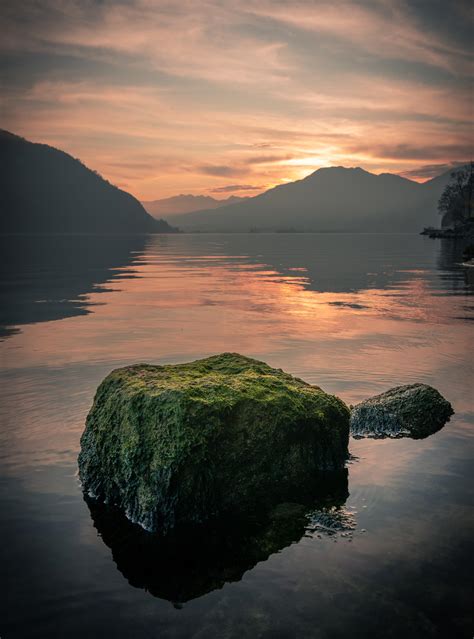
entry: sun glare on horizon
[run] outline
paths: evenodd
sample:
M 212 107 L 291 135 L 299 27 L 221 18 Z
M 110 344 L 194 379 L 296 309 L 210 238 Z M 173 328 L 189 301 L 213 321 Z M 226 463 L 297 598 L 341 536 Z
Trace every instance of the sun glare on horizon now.
M 422 181 L 469 159 L 471 150 L 471 39 L 468 3 L 452 3 L 447 21 L 441 4 L 421 5 L 417 3 L 302 0 L 288 4 L 262 1 L 169 3 L 164 1 L 96 2 L 14 2 L 7 0 L 2 7 L 2 126 L 16 134 L 63 149 L 140 199 L 149 200 L 185 193 L 214 195 L 221 199 L 230 195 L 251 196 L 277 184 L 300 178 L 325 165 L 359 166 L 374 173 L 391 172 Z

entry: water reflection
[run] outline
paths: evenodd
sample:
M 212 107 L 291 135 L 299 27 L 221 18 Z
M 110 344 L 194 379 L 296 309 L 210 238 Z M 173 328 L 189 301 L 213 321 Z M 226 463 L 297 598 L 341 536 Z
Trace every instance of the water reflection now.
M 439 270 L 465 275 L 467 270 L 461 266 L 463 249 L 467 243 L 463 240 L 454 241 L 443 240 L 440 244 L 416 235 L 372 234 L 272 234 L 184 235 L 171 238 L 160 236 L 151 237 L 147 244 L 146 253 L 149 259 L 162 255 L 185 261 L 188 265 L 203 269 L 223 264 L 240 271 L 245 267 L 259 272 L 261 277 L 277 282 L 286 282 L 304 286 L 305 289 L 321 293 L 353 293 L 371 289 L 395 288 L 400 284 L 420 275 L 431 277 L 433 251 L 438 252 L 437 265 Z M 447 288 L 456 288 L 457 282 L 449 276 L 441 278 Z M 407 261 L 417 265 L 416 269 L 407 269 Z
M 143 251 L 146 240 L 145 236 L 89 236 L 85 235 L 29 236 L 0 236 L 0 264 L 2 276 L 0 283 L 0 339 L 17 333 L 19 325 L 56 320 L 89 313 L 93 304 L 86 296 L 93 291 L 100 290 L 98 286 L 115 277 L 125 277 L 124 269 L 132 263 L 137 252 Z
M 70 290 L 56 295 L 62 312 L 75 314 L 66 321 L 50 323 L 36 320 L 38 309 L 58 310 L 51 294 L 49 303 L 38 303 L 45 277 L 38 254 L 36 268 L 26 256 L 23 272 L 29 272 L 27 303 L 22 306 L 23 277 L 11 284 L 13 304 L 7 312 L 9 326 L 16 321 L 39 323 L 23 325 L 21 334 L 9 337 L 0 356 L 11 377 L 13 370 L 45 366 L 56 369 L 70 365 L 101 366 L 103 371 L 139 361 L 163 363 L 186 361 L 226 351 L 240 352 L 280 367 L 354 403 L 399 384 L 422 381 L 447 391 L 444 385 L 457 362 L 461 363 L 471 342 L 470 327 L 462 320 L 474 317 L 470 298 L 474 289 L 460 287 L 456 262 L 445 245 L 419 236 L 280 235 L 257 235 L 251 236 L 228 235 L 148 236 L 115 243 L 124 249 L 115 263 L 105 256 L 98 276 L 86 268 L 86 285 L 92 291 L 76 300 L 70 274 L 82 251 L 70 249 L 70 264 L 61 280 L 61 268 L 54 266 L 56 285 L 61 281 Z M 464 374 L 456 386 L 463 395 L 468 380 Z M 350 283 L 363 287 L 347 293 Z M 437 370 L 438 380 L 432 378 L 431 371 Z M 64 252 L 57 265 L 66 259 Z
M 417 236 L 317 236 L 260 234 L 253 236 L 152 236 L 110 259 L 84 270 L 80 250 L 63 251 L 48 268 L 53 250 L 36 256 L 14 254 L 1 290 L 4 312 L 2 324 L 22 328 L 0 344 L 0 493 L 1 562 L 7 594 L 0 602 L 3 637 L 157 637 L 161 638 L 287 636 L 379 637 L 390 629 L 395 637 L 467 636 L 472 624 L 472 516 L 473 491 L 472 320 L 472 287 L 452 245 Z M 98 384 L 111 369 L 140 361 L 163 363 L 188 361 L 229 350 L 245 353 L 313 383 L 353 404 L 397 385 L 414 382 L 430 383 L 451 401 L 457 412 L 449 426 L 426 440 L 352 440 L 350 449 L 360 460 L 350 465 L 350 498 L 335 510 L 348 528 L 357 516 L 357 530 L 349 544 L 327 534 L 336 518 L 330 508 L 313 511 L 300 540 L 261 561 L 240 580 L 189 603 L 184 613 L 144 592 L 147 581 L 139 573 L 133 589 L 117 570 L 108 548 L 97 535 L 75 477 L 80 436 Z M 124 575 L 133 580 L 133 561 L 125 561 Z M 42 321 L 40 309 L 49 309 L 56 321 Z M 184 590 L 167 594 L 174 602 L 187 595 Z M 248 558 L 233 575 L 246 569 Z M 135 554 L 129 546 L 124 558 Z
M 217 275 L 226 276 L 230 286 L 238 275 L 255 274 L 263 288 L 267 282 L 322 293 L 341 294 L 326 302 L 336 308 L 362 310 L 369 308 L 364 298 L 354 299 L 354 294 L 375 290 L 395 290 L 410 286 L 423 279 L 428 285 L 433 284 L 433 274 L 430 270 L 434 242 L 416 236 L 329 234 L 286 235 L 282 234 L 233 235 L 134 236 L 0 236 L 0 247 L 2 279 L 0 285 L 0 338 L 15 334 L 21 325 L 49 321 L 92 313 L 95 307 L 108 300 L 92 298 L 92 293 L 109 291 L 104 283 L 134 277 L 132 266 L 141 269 L 141 277 L 160 266 L 167 275 L 166 266 L 181 269 L 181 274 L 197 276 L 212 269 Z M 435 283 L 462 295 L 472 293 L 474 285 L 474 270 L 462 267 L 462 252 L 466 243 L 442 240 L 437 261 L 439 277 Z M 411 254 L 418 267 L 409 271 L 405 266 Z M 219 303 L 210 296 L 201 304 L 215 305 Z M 253 310 L 265 310 L 266 302 L 261 301 Z M 400 242 L 404 243 L 404 251 L 400 252 Z
M 243 574 L 268 557 L 302 538 L 306 534 L 351 534 L 354 527 L 353 517 L 343 509 L 348 494 L 348 474 L 346 470 L 326 474 L 316 482 L 317 489 L 312 494 L 298 495 L 299 501 L 282 503 L 259 512 L 252 518 L 229 518 L 204 526 L 189 526 L 176 530 L 164 537 L 147 532 L 127 519 L 114 509 L 85 497 L 96 529 L 106 545 L 111 548 L 113 557 L 118 569 L 132 586 L 149 591 L 153 596 L 179 604 L 201 596 L 213 590 L 222 588 L 225 583 L 241 580 Z
M 474 268 L 463 266 L 464 259 L 463 254 L 468 242 L 460 239 L 456 240 L 450 240 L 442 239 L 437 264 L 442 282 L 451 290 L 453 294 L 462 296 L 467 295 L 472 295 L 474 292 Z M 460 319 L 474 319 L 465 312 Z M 473 311 L 474 307 L 471 305 L 464 310 Z
M 144 589 L 157 598 L 169 600 L 177 607 L 186 602 L 223 587 L 226 583 L 240 581 L 246 572 L 275 553 L 305 537 L 335 536 L 351 539 L 356 529 L 356 512 L 345 507 L 349 494 L 348 482 L 349 474 L 347 468 L 342 471 L 324 473 L 314 477 L 314 483 L 304 491 L 299 490 L 290 495 L 294 500 L 275 505 L 268 502 L 266 510 L 262 509 L 250 516 L 221 519 L 210 524 L 181 527 L 163 536 L 145 531 L 139 526 L 130 522 L 120 511 L 84 495 L 95 527 L 103 541 L 110 549 L 117 568 L 132 586 Z M 406 431 L 402 436 L 406 438 L 420 439 Z M 357 458 L 350 458 L 350 464 Z

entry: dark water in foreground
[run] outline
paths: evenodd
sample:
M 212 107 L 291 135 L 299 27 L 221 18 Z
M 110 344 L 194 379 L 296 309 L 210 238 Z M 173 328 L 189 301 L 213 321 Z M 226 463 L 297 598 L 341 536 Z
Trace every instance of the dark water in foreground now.
M 473 274 L 460 265 L 462 247 L 413 235 L 246 235 L 151 236 L 147 238 L 49 238 L 1 240 L 0 345 L 1 380 L 0 501 L 2 585 L 0 635 L 3 639 L 21 637 L 240 638 L 329 637 L 471 637 L 473 633 L 473 421 Z M 354 403 L 397 384 L 419 381 L 435 385 L 453 404 L 456 414 L 443 430 L 424 440 L 351 440 L 352 461 L 313 509 L 309 526 L 289 507 L 278 510 L 266 522 L 227 523 L 223 530 L 198 531 L 163 547 L 112 514 L 84 502 L 75 473 L 80 434 L 98 382 L 114 367 L 140 361 L 163 363 L 185 361 L 223 351 L 236 351 L 265 360 Z

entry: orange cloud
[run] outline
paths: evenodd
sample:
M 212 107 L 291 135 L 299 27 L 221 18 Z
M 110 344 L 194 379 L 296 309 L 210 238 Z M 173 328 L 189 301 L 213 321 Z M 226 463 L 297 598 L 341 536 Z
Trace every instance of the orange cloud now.
M 20 7 L 7 0 L 4 9 L 5 37 L 0 44 L 8 64 L 18 66 L 6 79 L 2 99 L 3 126 L 31 139 L 56 145 L 82 160 L 114 183 L 127 185 L 136 196 L 148 200 L 183 192 L 206 193 L 226 187 L 230 177 L 238 190 L 249 184 L 270 186 L 298 178 L 324 165 L 359 165 L 376 172 L 389 171 L 415 175 L 419 167 L 433 164 L 447 165 L 467 159 L 472 145 L 472 109 L 469 80 L 470 48 L 466 36 L 468 20 L 461 7 L 450 7 L 450 20 L 442 22 L 435 6 L 421 13 L 414 3 L 300 1 L 287 5 L 266 0 L 221 1 L 199 0 L 171 3 L 159 0 L 134 0 L 127 4 L 101 4 L 45 0 L 40 10 L 35 2 L 24 1 Z

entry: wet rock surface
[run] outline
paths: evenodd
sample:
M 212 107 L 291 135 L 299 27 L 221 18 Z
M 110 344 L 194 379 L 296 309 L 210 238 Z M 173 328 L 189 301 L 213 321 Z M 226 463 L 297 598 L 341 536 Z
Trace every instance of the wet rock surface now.
M 368 399 L 352 408 L 350 420 L 350 431 L 352 436 L 357 437 L 386 438 L 410 437 L 416 439 L 427 437 L 442 428 L 453 413 L 452 405 L 433 387 L 423 384 L 413 384 L 396 387 L 386 392 Z
M 187 364 L 158 366 L 142 364 L 113 371 L 99 387 L 82 436 L 79 463 L 80 480 L 87 495 L 118 508 L 132 521 L 151 531 L 165 531 L 184 523 L 201 523 L 231 512 L 252 512 L 256 509 L 269 509 L 275 504 L 293 500 L 294 495 L 312 491 L 319 471 L 343 470 L 348 453 L 349 411 L 342 401 L 303 381 L 261 362 L 237 354 L 227 353 Z

